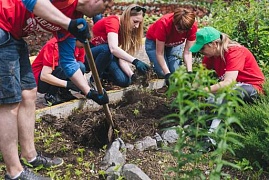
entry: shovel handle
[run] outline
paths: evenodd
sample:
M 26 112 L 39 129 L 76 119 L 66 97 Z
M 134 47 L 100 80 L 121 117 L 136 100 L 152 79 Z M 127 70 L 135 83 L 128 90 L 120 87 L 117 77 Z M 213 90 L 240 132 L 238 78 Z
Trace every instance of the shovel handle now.
M 92 72 L 92 75 L 94 79 L 94 81 L 96 85 L 97 90 L 99 94 L 103 94 L 103 90 L 102 86 L 98 73 L 94 60 L 90 47 L 88 39 L 87 38 L 85 45 L 84 43 L 84 48 L 86 52 L 87 57 L 86 59 L 89 65 Z M 108 104 L 104 104 L 103 106 L 108 123 L 114 128 L 114 122 L 113 122 L 111 113 L 109 109 Z

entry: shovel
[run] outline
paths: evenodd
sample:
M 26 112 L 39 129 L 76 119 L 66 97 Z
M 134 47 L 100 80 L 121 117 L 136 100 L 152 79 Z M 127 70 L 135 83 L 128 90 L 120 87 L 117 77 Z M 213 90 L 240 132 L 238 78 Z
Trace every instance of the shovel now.
M 90 47 L 88 39 L 87 38 L 85 45 L 84 43 L 84 48 L 86 52 L 87 58 L 86 58 L 92 72 L 92 74 L 94 81 L 96 85 L 97 90 L 99 94 L 103 94 L 103 89 L 101 83 L 95 63 Z M 109 126 L 108 133 L 108 138 L 109 144 L 111 144 L 113 139 L 113 135 L 114 123 L 112 119 L 112 116 L 108 106 L 108 104 L 104 104 L 103 106 L 105 113 L 107 122 Z

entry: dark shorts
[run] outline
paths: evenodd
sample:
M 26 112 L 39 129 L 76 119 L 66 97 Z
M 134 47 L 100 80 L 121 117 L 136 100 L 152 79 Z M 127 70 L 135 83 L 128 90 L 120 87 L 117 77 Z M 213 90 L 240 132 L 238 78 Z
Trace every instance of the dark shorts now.
M 14 39 L 9 33 L 4 31 L 0 27 L 0 104 L 4 104 L 15 103 L 20 102 L 22 98 L 22 90 L 31 89 L 35 88 L 36 86 L 35 80 L 33 75 L 31 66 L 29 58 L 28 47 L 26 43 L 23 39 L 19 40 Z

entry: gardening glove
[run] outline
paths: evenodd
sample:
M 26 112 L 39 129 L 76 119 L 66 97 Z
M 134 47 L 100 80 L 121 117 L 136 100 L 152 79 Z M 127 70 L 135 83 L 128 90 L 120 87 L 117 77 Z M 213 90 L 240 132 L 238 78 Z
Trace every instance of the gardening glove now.
M 167 75 L 166 73 L 164 77 L 165 79 L 165 84 L 169 87 L 170 84 L 169 79 L 171 75 L 171 73 L 167 73 Z
M 134 65 L 135 65 L 136 69 L 144 74 L 147 73 L 145 72 L 149 70 L 149 66 L 145 63 L 140 60 L 136 59 L 131 63 Z
M 108 103 L 109 102 L 109 98 L 108 97 L 105 89 L 103 89 L 103 94 L 99 94 L 98 91 L 97 91 L 93 89 L 91 89 L 86 96 L 86 98 L 91 99 L 100 105 L 103 105 Z
M 71 81 L 67 81 L 67 83 L 66 88 L 69 89 L 74 90 L 72 91 L 80 92 L 81 90 Z
M 88 25 L 85 19 L 81 18 L 77 19 L 75 19 L 71 20 L 68 27 L 68 31 L 73 35 L 77 38 L 76 39 L 83 43 L 85 43 L 87 38 L 88 40 L 90 37 L 90 35 Z

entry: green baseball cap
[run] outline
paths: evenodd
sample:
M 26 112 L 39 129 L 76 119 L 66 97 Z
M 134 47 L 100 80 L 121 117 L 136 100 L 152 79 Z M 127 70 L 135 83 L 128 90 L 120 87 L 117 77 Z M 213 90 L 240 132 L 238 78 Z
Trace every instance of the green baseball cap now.
M 221 34 L 222 33 L 212 27 L 205 27 L 196 32 L 196 40 L 194 44 L 190 49 L 190 51 L 196 53 L 194 52 L 199 52 L 204 45 L 213 41 L 220 38 Z

